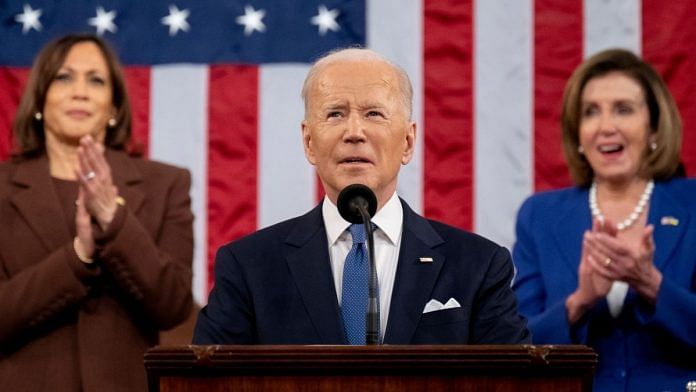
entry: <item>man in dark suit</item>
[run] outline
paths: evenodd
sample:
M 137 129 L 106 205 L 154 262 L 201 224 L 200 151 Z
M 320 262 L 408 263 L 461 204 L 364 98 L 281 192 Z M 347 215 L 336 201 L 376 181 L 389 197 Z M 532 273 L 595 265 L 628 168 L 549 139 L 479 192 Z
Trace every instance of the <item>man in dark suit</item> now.
M 340 217 L 336 205 L 338 195 L 344 187 L 356 183 L 367 185 L 377 195 L 378 209 L 374 217 L 376 266 L 379 281 L 380 341 L 389 344 L 511 344 L 531 342 L 525 319 L 518 315 L 516 299 L 510 288 L 514 268 L 507 250 L 479 236 L 419 216 L 395 194 L 399 167 L 410 162 L 414 149 L 416 126 L 411 119 L 412 88 L 406 74 L 384 57 L 367 49 L 345 49 L 328 55 L 316 62 L 306 78 L 302 93 L 305 104 L 305 118 L 301 125 L 306 158 L 316 169 L 326 192 L 323 202 L 307 214 L 275 225 L 220 248 L 217 254 L 215 268 L 216 281 L 207 306 L 200 311 L 193 340 L 197 344 L 364 344 L 364 301 L 354 301 L 356 288 L 355 268 L 359 268 L 363 234 Z

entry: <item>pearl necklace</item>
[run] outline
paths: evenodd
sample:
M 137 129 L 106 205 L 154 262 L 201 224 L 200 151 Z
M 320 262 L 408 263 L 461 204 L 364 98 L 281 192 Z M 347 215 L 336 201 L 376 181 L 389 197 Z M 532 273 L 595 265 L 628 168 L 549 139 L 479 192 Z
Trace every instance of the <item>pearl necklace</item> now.
M 654 181 L 650 180 L 647 184 L 637 204 L 629 216 L 624 221 L 617 223 L 617 229 L 621 231 L 626 229 L 633 225 L 640 215 L 641 215 L 650 199 L 654 186 Z M 589 206 L 593 217 L 604 223 L 604 216 L 600 210 L 597 201 L 597 189 L 596 182 L 593 182 L 589 192 Z

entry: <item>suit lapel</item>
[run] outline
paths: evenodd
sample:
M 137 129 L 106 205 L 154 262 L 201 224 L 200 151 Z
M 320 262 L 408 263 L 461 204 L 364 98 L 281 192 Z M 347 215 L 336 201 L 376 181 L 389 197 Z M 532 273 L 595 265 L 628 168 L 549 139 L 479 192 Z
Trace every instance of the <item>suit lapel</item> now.
M 568 203 L 562 203 L 568 207 L 565 211 L 561 211 L 558 215 L 558 220 L 553 224 L 555 229 L 553 235 L 560 253 L 563 255 L 563 260 L 575 277 L 577 277 L 577 271 L 581 255 L 581 242 L 585 231 L 591 229 L 592 225 L 592 221 L 588 203 L 588 191 L 585 189 L 577 189 Z
M 656 247 L 654 258 L 654 262 L 655 266 L 662 270 L 684 234 L 689 223 L 690 215 L 687 209 L 678 201 L 671 197 L 665 188 L 664 184 L 657 183 L 652 198 L 649 209 L 648 222 L 654 225 L 654 240 Z
M 297 286 L 311 320 L 323 343 L 328 344 L 345 344 L 345 338 L 335 289 L 330 265 L 328 243 L 322 217 L 321 204 L 299 219 L 298 223 L 286 240 L 287 248 L 287 263 L 293 278 Z
M 33 159 L 19 164 L 12 180 L 16 186 L 26 188 L 11 195 L 11 202 L 28 224 L 36 233 L 47 250 L 54 250 L 71 239 L 68 227 L 60 221 L 56 221 L 57 217 L 62 217 L 64 213 L 61 206 L 49 173 L 48 159 L 45 155 L 37 159 Z
M 403 200 L 404 217 L 401 246 L 389 314 L 387 328 L 384 339 L 384 343 L 391 344 L 409 344 L 421 317 L 424 306 L 430 299 L 432 291 L 443 265 L 446 261 L 444 255 L 434 249 L 444 242 L 427 220 L 414 213 Z M 418 260 L 422 257 L 429 257 L 433 259 L 432 263 L 424 263 Z
M 141 207 L 145 200 L 145 193 L 142 188 L 143 184 L 143 178 L 141 172 L 131 159 L 124 152 L 111 150 L 107 150 L 105 156 L 111 168 L 112 176 L 114 184 L 118 189 L 119 195 L 125 199 L 129 209 L 135 214 Z

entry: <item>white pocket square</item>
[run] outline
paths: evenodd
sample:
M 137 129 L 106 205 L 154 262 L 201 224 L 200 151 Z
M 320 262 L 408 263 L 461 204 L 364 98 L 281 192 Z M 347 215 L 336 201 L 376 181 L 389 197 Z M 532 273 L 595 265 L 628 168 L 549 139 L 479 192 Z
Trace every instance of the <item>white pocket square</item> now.
M 435 299 L 431 299 L 425 306 L 424 311 L 423 309 L 423 314 L 441 310 L 456 308 L 462 307 L 455 298 L 450 298 L 444 305 L 439 301 Z

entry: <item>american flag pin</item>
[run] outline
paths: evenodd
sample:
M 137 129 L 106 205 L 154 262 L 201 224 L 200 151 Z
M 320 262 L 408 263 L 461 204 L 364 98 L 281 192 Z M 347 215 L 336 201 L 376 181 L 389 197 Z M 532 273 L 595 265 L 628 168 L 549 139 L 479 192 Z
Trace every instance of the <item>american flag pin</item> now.
M 433 262 L 433 258 L 429 257 L 420 257 L 419 260 L 422 263 L 431 263 Z
M 670 226 L 678 226 L 679 222 L 680 221 L 676 218 L 672 216 L 663 216 L 660 221 L 661 225 Z

